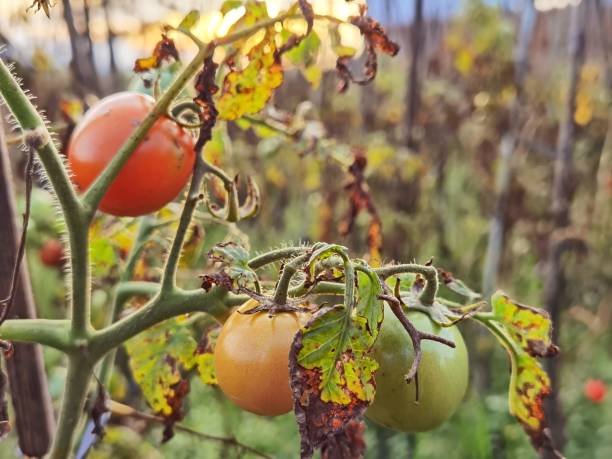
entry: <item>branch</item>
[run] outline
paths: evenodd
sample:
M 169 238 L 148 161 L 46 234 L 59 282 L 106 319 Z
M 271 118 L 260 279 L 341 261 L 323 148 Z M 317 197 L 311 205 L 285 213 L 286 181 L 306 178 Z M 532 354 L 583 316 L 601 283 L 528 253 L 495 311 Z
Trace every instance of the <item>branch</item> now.
M 70 321 L 66 320 L 30 319 L 8 319 L 0 327 L 0 339 L 19 342 L 36 343 L 51 347 L 67 353 L 74 351 L 73 339 L 70 333 Z
M 175 430 L 184 432 L 205 440 L 219 442 L 236 447 L 263 458 L 272 459 L 270 456 L 240 442 L 234 438 L 221 437 L 208 434 L 198 431 L 179 423 L 177 423 L 172 426 Z M 164 418 L 146 413 L 141 412 L 127 405 L 111 400 L 108 407 L 112 415 L 123 417 L 129 417 L 146 421 L 164 424 L 166 421 Z

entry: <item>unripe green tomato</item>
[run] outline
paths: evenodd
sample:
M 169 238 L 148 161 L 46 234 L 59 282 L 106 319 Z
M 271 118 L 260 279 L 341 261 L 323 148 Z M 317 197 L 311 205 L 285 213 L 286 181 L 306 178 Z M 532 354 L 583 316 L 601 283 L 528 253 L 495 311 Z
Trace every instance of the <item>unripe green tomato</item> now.
M 385 305 L 385 317 L 377 340 L 373 348 L 373 356 L 380 366 L 376 374 L 376 392 L 374 401 L 365 413 L 368 418 L 390 429 L 406 432 L 421 432 L 434 429 L 450 418 L 464 397 L 468 382 L 468 355 L 464 341 L 457 327 L 443 328 L 434 323 L 427 314 L 415 310 L 406 314 L 409 320 L 422 332 L 434 334 L 454 342 L 457 347 L 453 349 L 444 344 L 428 340 L 421 341 L 423 356 L 418 370 L 419 388 L 419 402 L 415 402 L 415 382 L 406 383 L 404 377 L 409 370 L 414 358 L 414 349 L 408 334 L 389 307 Z

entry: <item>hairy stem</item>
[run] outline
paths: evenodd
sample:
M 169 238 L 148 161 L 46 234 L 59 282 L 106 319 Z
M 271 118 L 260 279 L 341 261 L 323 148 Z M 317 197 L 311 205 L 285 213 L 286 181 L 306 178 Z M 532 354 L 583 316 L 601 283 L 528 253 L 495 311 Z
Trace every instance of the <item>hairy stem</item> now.
M 82 414 L 90 380 L 92 373 L 92 369 L 88 361 L 79 356 L 71 358 L 69 361 L 64 394 L 61 407 L 58 426 L 50 454 L 48 459 L 65 459 L 70 457 L 74 441 L 75 433 L 77 431 Z
M 0 339 L 8 341 L 36 343 L 52 347 L 64 352 L 68 352 L 73 349 L 72 340 L 70 334 L 70 322 L 66 320 L 26 319 L 9 319 L 4 322 L 0 328 Z
M 281 276 L 276 287 L 273 299 L 274 303 L 278 305 L 285 305 L 287 301 L 287 297 L 290 284 L 292 278 L 301 264 L 305 263 L 309 258 L 311 254 L 307 253 L 295 258 L 283 266 Z
M 280 260 L 294 257 L 307 250 L 308 250 L 308 247 L 288 247 L 267 252 L 256 257 L 251 259 L 248 263 L 248 266 L 252 269 L 257 269 Z

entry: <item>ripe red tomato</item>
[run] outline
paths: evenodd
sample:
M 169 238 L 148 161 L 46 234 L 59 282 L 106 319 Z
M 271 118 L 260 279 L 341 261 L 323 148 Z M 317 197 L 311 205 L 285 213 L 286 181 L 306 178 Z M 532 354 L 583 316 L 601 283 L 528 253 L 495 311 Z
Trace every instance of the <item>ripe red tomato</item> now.
M 220 387 L 226 396 L 243 409 L 260 415 L 273 416 L 284 414 L 292 409 L 292 395 L 289 383 L 288 359 L 291 343 L 307 315 L 283 312 L 275 314 L 271 319 L 266 311 L 252 315 L 242 314 L 238 311 L 247 311 L 257 306 L 258 302 L 254 300 L 249 300 L 230 316 L 224 324 L 216 342 L 214 351 L 216 376 Z
M 45 265 L 51 267 L 61 267 L 64 262 L 64 250 L 63 246 L 59 240 L 55 239 L 50 239 L 45 242 L 41 248 L 39 254 L 41 262 Z
M 156 211 L 175 198 L 185 185 L 192 171 L 195 160 L 194 140 L 191 134 L 167 117 L 161 117 L 153 126 L 134 152 L 110 187 L 100 203 L 100 210 L 116 216 L 139 216 Z M 125 141 L 151 110 L 154 104 L 154 98 L 139 93 L 121 92 L 102 99 L 89 110 L 73 132 L 68 149 L 68 161 L 72 171 L 74 180 L 80 190 L 86 190 L 98 176 L 114 156 Z
M 602 403 L 606 396 L 608 390 L 606 384 L 601 380 L 598 379 L 594 380 L 587 380 L 584 386 L 584 393 L 586 397 L 590 400 L 595 403 Z

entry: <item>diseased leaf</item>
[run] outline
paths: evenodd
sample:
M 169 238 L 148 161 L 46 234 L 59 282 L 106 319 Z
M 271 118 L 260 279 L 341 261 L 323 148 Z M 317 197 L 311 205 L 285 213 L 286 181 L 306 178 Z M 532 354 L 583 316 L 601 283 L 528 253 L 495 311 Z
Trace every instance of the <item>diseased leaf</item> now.
M 536 359 L 518 347 L 510 344 L 513 340 L 503 325 L 492 321 L 487 326 L 493 329 L 496 336 L 508 352 L 511 362 L 511 375 L 509 391 L 509 411 L 522 425 L 525 431 L 529 436 L 534 447 L 538 452 L 547 451 L 553 454 L 555 458 L 564 459 L 562 455 L 555 448 L 546 422 L 543 405 L 544 398 L 550 395 L 551 390 L 549 378 Z
M 205 384 L 214 385 L 218 384 L 214 364 L 214 346 L 220 330 L 221 326 L 216 326 L 211 329 L 205 331 L 199 343 L 195 352 L 195 362 L 200 378 Z
M 559 351 L 558 347 L 552 343 L 551 332 L 552 334 L 552 324 L 549 314 L 544 310 L 521 304 L 512 300 L 505 294 L 499 291 L 492 295 L 491 302 L 496 319 L 503 324 L 510 334 L 515 342 L 526 352 L 530 355 L 536 357 L 551 357 L 556 355 Z
M 179 55 L 173 40 L 169 38 L 164 34 L 162 34 L 162 39 L 157 43 L 151 56 L 144 58 L 140 58 L 135 61 L 133 71 L 138 73 L 148 71 L 154 68 L 159 68 L 164 61 L 180 60 Z
M 294 400 L 294 408 L 301 435 L 301 458 L 310 458 L 316 449 L 322 447 L 333 435 L 338 433 L 353 420 L 359 420 L 374 396 L 375 390 L 374 374 L 379 365 L 367 354 L 374 341 L 366 329 L 366 319 L 359 316 L 353 316 L 342 306 L 322 308 L 295 337 L 290 353 L 290 377 Z
M 231 10 L 241 6 L 245 6 L 245 12 L 242 17 L 232 25 L 228 31 L 228 35 L 234 33 L 242 29 L 252 26 L 258 22 L 269 19 L 267 8 L 265 2 L 256 0 L 246 0 L 248 1 L 234 2 L 228 2 L 228 7 L 234 5 L 234 6 L 226 10 L 223 14 L 225 14 Z M 234 46 L 239 46 L 243 41 L 239 41 L 234 44 Z M 222 6 L 222 13 L 224 9 Z
M 379 51 L 394 57 L 399 52 L 399 46 L 394 42 L 389 39 L 386 32 L 379 22 L 370 17 L 365 15 L 368 9 L 362 9 L 362 14 L 355 16 L 349 18 L 349 22 L 358 27 L 361 33 L 369 44 L 371 44 L 375 51 Z
M 227 242 L 215 245 L 209 252 L 209 258 L 215 262 L 221 264 L 221 272 L 208 274 L 201 276 L 203 280 L 202 287 L 208 291 L 214 285 L 219 285 L 229 290 L 234 291 L 241 287 L 245 287 L 254 284 L 257 280 L 257 274 L 248 266 L 249 256 L 249 252 L 242 246 L 233 242 Z
M 196 25 L 200 18 L 200 13 L 196 10 L 191 10 L 182 20 L 177 28 L 185 31 L 189 31 Z
M 377 279 L 373 279 L 366 273 L 358 271 L 358 300 L 356 306 L 356 311 L 358 315 L 366 319 L 367 332 L 376 340 L 383 319 L 384 313 L 383 302 L 379 299 L 379 295 L 383 293 L 382 287 Z
M 328 438 L 321 448 L 321 459 L 360 459 L 364 457 L 366 446 L 364 437 L 365 425 L 364 421 L 351 420 L 342 430 Z
M 42 9 L 47 17 L 48 18 L 50 19 L 50 8 L 55 5 L 52 5 L 50 0 L 33 0 L 32 4 L 27 8 L 27 12 L 28 10 L 36 8 L 35 11 L 36 12 L 40 11 Z
M 262 110 L 276 88 L 283 83 L 283 69 L 276 56 L 276 48 L 273 33 L 268 30 L 262 41 L 253 47 L 248 54 L 248 64 L 242 70 L 234 69 L 225 76 L 221 93 L 216 105 L 221 119 L 228 120 L 235 120 L 246 114 L 253 114 Z
M 194 355 L 197 345 L 189 329 L 180 323 L 185 319 L 179 318 L 171 319 L 148 329 L 126 342 L 126 349 L 130 359 L 130 365 L 135 379 L 141 388 L 144 396 L 153 411 L 167 418 L 172 417 L 177 408 L 177 385 L 184 380 L 181 374 L 181 368 L 188 370 L 194 367 L 195 362 Z

